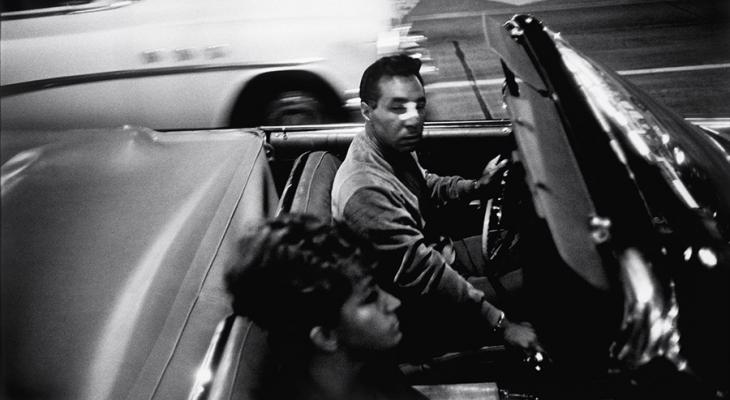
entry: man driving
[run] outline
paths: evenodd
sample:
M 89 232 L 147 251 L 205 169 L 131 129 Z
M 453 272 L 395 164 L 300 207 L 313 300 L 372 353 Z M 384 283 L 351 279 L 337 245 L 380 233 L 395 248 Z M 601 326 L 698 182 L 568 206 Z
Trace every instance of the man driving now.
M 364 132 L 353 139 L 345 159 L 335 177 L 332 193 L 332 210 L 334 218 L 347 224 L 354 231 L 373 243 L 383 262 L 376 274 L 381 284 L 401 298 L 403 302 L 401 317 L 407 353 L 454 351 L 460 346 L 478 345 L 492 332 L 498 332 L 508 344 L 525 349 L 541 350 L 532 326 L 509 321 L 504 312 L 486 300 L 484 292 L 474 287 L 464 276 L 480 275 L 484 267 L 479 237 L 456 242 L 438 232 L 431 220 L 437 207 L 445 202 L 468 199 L 492 190 L 507 160 L 492 159 L 479 180 L 439 176 L 427 172 L 420 166 L 415 151 L 422 138 L 426 103 L 423 81 L 419 73 L 421 62 L 405 55 L 382 57 L 366 69 L 360 83 L 361 111 L 366 121 Z

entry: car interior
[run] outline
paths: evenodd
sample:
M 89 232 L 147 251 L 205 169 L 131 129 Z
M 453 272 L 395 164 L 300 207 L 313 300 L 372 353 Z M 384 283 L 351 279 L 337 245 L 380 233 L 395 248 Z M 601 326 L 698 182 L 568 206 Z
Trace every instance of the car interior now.
M 606 174 L 608 164 L 616 165 L 613 154 L 581 132 L 603 133 L 591 112 L 586 111 L 580 96 L 568 92 L 560 104 L 547 96 L 554 87 L 544 86 L 542 72 L 528 67 L 532 64 L 515 44 L 522 41 L 521 31 L 506 24 L 509 32 L 501 47 L 505 77 L 505 100 L 512 113 L 522 117 L 507 121 L 472 121 L 465 123 L 427 123 L 418 156 L 424 168 L 440 175 L 458 175 L 468 178 L 478 177 L 486 162 L 499 154 L 512 160 L 499 190 L 490 202 L 486 199 L 441 209 L 443 232 L 455 238 L 482 233 L 486 239 L 483 252 L 493 263 L 518 265 L 524 272 L 523 286 L 512 304 L 499 304 L 518 319 L 530 321 L 536 328 L 547 354 L 537 357 L 500 346 L 490 346 L 463 352 L 444 354 L 422 363 L 400 365 L 410 383 L 433 399 L 466 398 L 651 398 L 655 396 L 691 398 L 700 393 L 695 378 L 676 369 L 666 357 L 658 357 L 638 370 L 626 369 L 619 358 L 612 356 L 628 333 L 626 296 L 632 296 L 621 276 L 624 263 L 601 235 L 600 220 L 584 221 L 596 200 L 609 210 L 629 201 L 607 192 L 609 187 L 620 188 L 622 194 L 634 192 L 616 183 L 622 173 Z M 330 219 L 330 193 L 334 176 L 351 139 L 362 127 L 344 126 L 318 129 L 261 128 L 271 148 L 270 165 L 281 196 L 277 213 L 306 212 Z M 235 320 L 241 327 L 231 342 L 210 357 L 242 365 L 227 378 L 246 384 L 225 386 L 249 399 L 257 378 L 240 379 L 241 374 L 259 374 L 266 362 L 265 331 Z M 636 227 L 643 214 L 616 211 L 616 220 L 633 219 L 626 227 Z M 583 173 L 595 173 L 603 179 L 593 179 L 588 192 L 583 185 Z M 575 90 L 569 79 L 560 74 L 556 87 Z M 563 67 L 551 53 L 546 58 L 561 72 Z M 539 40 L 544 40 L 541 26 L 531 26 Z M 521 17 L 526 25 L 533 24 L 531 17 Z M 633 332 L 641 337 L 645 325 Z M 648 321 L 640 317 L 634 324 Z M 220 385 L 212 384 L 211 393 Z
M 552 234 L 544 219 L 539 216 L 527 185 L 524 167 L 508 129 L 498 136 L 486 130 L 465 140 L 463 135 L 451 142 L 441 139 L 436 147 L 428 139 L 438 137 L 438 124 L 428 126 L 419 158 L 429 170 L 443 175 L 454 174 L 469 177 L 477 176 L 485 163 L 496 154 L 506 154 L 511 160 L 508 172 L 502 181 L 500 191 L 491 202 L 486 199 L 442 209 L 440 215 L 445 229 L 454 237 L 473 235 L 484 231 L 489 238 L 490 249 L 486 256 L 500 268 L 511 265 L 521 265 L 525 275 L 524 287 L 515 295 L 500 299 L 505 302 L 497 305 L 540 328 L 541 341 L 548 350 L 547 357 L 540 358 L 498 345 L 445 354 L 417 364 L 404 363 L 399 366 L 410 383 L 423 392 L 436 399 L 462 398 L 464 392 L 477 393 L 484 398 L 511 396 L 515 398 L 535 398 L 559 394 L 568 396 L 609 397 L 620 387 L 621 376 L 606 374 L 611 368 L 606 351 L 610 346 L 622 316 L 622 300 L 615 284 L 611 290 L 596 288 L 567 264 L 556 247 Z M 329 150 L 306 151 L 295 159 L 291 172 L 283 186 L 278 212 L 306 212 L 331 220 L 330 194 L 334 177 L 343 156 L 342 151 L 335 146 Z M 446 153 L 460 150 L 459 163 L 443 164 Z
M 498 398 L 497 386 L 494 382 L 464 379 L 467 375 L 464 370 L 484 371 L 485 365 L 477 366 L 487 353 L 490 359 L 498 358 L 505 350 L 503 346 L 488 346 L 466 353 L 452 353 L 440 356 L 422 364 L 402 364 L 400 368 L 416 388 L 433 399 L 449 399 L 456 398 L 465 392 L 480 398 Z M 309 213 L 330 221 L 332 217 L 330 205 L 332 183 L 342 159 L 329 151 L 312 151 L 304 153 L 297 158 L 284 188 L 278 213 Z M 451 378 L 443 372 L 451 370 Z M 463 370 L 456 373 L 458 366 Z
M 273 145 L 269 156 L 276 185 L 281 191 L 277 214 L 295 212 L 308 213 L 331 220 L 330 198 L 333 180 L 347 147 L 332 138 L 343 135 L 342 128 L 336 128 L 330 132 L 314 131 L 288 132 L 286 140 L 276 141 L 277 132 L 265 132 Z M 495 382 L 497 377 L 506 377 L 518 370 L 528 373 L 533 366 L 525 363 L 521 355 L 512 353 L 499 344 L 457 353 L 447 353 L 418 364 L 401 364 L 401 369 L 412 385 L 433 399 L 446 399 L 459 398 L 466 393 L 479 398 L 499 399 L 499 390 L 505 390 Z M 201 381 L 197 398 L 217 399 L 219 395 L 233 394 L 235 398 L 256 399 L 256 385 L 265 373 L 268 350 L 265 331 L 241 317 L 230 316 L 219 324 L 220 335 L 213 340 L 203 369 L 213 371 L 214 381 Z M 485 163 L 496 154 L 510 154 L 514 142 L 505 128 L 505 122 L 493 121 L 462 130 L 472 135 L 457 135 L 444 133 L 444 124 L 429 123 L 424 134 L 426 144 L 418 155 L 425 167 L 441 175 L 456 174 L 475 177 L 481 172 Z M 445 225 L 450 234 L 466 236 L 481 233 L 485 205 L 481 201 L 447 207 L 442 210 L 443 220 L 453 222 Z M 456 151 L 460 152 L 459 163 L 445 162 L 450 159 L 447 155 Z M 297 134 L 311 140 L 297 144 Z M 317 138 L 313 143 L 310 138 L 314 132 Z M 438 143 L 428 143 L 437 139 Z M 221 393 L 230 390 L 234 393 Z

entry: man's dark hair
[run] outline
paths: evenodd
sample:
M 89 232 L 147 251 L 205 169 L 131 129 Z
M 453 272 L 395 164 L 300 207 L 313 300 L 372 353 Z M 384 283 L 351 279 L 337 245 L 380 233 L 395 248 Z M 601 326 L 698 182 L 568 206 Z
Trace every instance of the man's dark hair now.
M 314 326 L 335 327 L 339 322 L 340 310 L 352 293 L 354 285 L 370 274 L 374 264 L 371 251 L 363 251 L 365 245 L 346 227 L 340 223 L 330 224 L 310 215 L 295 215 L 291 214 L 264 222 L 243 238 L 240 245 L 240 260 L 230 268 L 225 277 L 227 288 L 234 298 L 232 304 L 235 313 L 249 318 L 268 331 L 271 339 L 279 339 L 289 347 L 298 346 L 300 351 L 310 346 L 309 333 Z
M 404 54 L 399 54 L 390 56 L 382 57 L 372 64 L 365 70 L 361 79 L 359 90 L 361 101 L 365 102 L 372 107 L 376 107 L 377 102 L 381 95 L 379 85 L 381 78 L 385 77 L 404 76 L 402 77 L 415 76 L 422 85 L 423 80 L 420 74 L 421 61 Z

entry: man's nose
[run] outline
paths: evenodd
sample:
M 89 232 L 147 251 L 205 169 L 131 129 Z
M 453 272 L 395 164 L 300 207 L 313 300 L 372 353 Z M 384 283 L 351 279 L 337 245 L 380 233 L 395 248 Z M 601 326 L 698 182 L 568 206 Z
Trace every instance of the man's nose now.
M 419 123 L 422 117 L 421 113 L 419 111 L 416 103 L 408 103 L 405 105 L 406 111 L 398 117 L 398 118 L 406 124 L 415 124 Z

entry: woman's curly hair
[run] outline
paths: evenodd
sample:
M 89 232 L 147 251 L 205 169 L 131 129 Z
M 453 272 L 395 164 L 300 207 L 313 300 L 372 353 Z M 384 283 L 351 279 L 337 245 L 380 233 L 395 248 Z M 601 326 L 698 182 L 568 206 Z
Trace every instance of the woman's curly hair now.
M 312 215 L 291 214 L 272 219 L 258 226 L 241 240 L 239 261 L 229 269 L 225 278 L 228 291 L 232 294 L 234 313 L 247 317 L 274 335 L 292 344 L 296 341 L 300 345 L 308 342 L 309 332 L 313 326 L 335 327 L 338 323 L 340 310 L 353 291 L 353 285 L 371 273 L 374 263 L 370 249 L 347 228 L 339 223 L 329 224 Z

